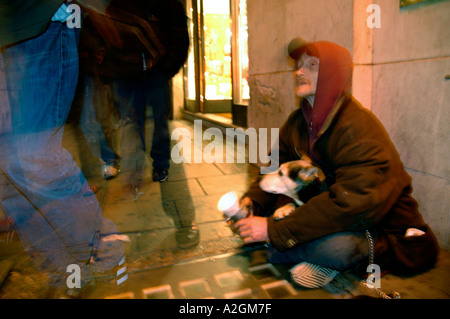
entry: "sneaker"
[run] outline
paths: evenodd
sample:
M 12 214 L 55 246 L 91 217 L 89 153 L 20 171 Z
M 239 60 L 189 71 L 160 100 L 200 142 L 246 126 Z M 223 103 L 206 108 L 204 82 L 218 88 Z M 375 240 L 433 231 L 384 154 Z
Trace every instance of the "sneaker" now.
M 152 176 L 153 181 L 157 181 L 162 182 L 166 181 L 168 177 L 168 169 L 162 169 L 154 168 Z
M 292 280 L 297 284 L 303 287 L 310 288 L 318 288 L 323 286 L 327 284 L 333 280 L 338 273 L 339 275 L 339 271 L 305 262 L 303 262 L 293 267 L 290 271 Z
M 192 248 L 198 245 L 200 237 L 200 234 L 198 228 L 194 225 L 191 226 L 182 228 L 181 228 L 176 231 L 175 236 L 178 247 L 182 249 L 187 249 Z
M 113 178 L 117 176 L 120 172 L 120 169 L 117 168 L 112 165 L 103 165 L 101 168 L 103 177 L 108 180 Z

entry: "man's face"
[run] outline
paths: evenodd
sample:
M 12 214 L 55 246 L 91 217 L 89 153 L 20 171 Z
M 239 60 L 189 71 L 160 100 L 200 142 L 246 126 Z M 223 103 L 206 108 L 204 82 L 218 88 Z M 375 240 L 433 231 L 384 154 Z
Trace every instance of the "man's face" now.
M 299 97 L 304 97 L 311 96 L 315 95 L 317 86 L 318 75 L 319 71 L 319 58 L 314 56 L 310 56 L 305 51 L 301 56 L 296 62 L 296 70 L 294 71 L 295 87 L 295 94 Z

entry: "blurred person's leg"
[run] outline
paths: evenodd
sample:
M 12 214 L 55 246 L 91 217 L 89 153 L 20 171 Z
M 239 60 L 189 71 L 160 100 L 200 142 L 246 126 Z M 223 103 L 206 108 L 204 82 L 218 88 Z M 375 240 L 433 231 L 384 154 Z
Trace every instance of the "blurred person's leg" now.
M 25 248 L 39 265 L 41 270 L 60 275 L 67 276 L 67 267 L 71 264 L 79 264 L 84 275 L 89 261 L 95 261 L 94 266 L 101 271 L 114 267 L 123 257 L 123 245 L 120 241 L 107 242 L 101 240 L 104 235 L 118 232 L 115 225 L 102 217 L 100 205 L 95 196 L 83 196 L 83 190 L 87 185 L 86 180 L 71 156 L 61 145 L 64 128 L 76 87 L 78 72 L 78 60 L 75 29 L 68 29 L 65 24 L 53 22 L 42 35 L 5 49 L 3 55 L 6 82 L 11 112 L 12 132 L 1 136 L 0 159 L 2 194 L 1 203 L 7 215 L 15 220 L 15 228 Z
M 114 175 L 104 176 L 107 178 L 115 177 L 119 173 L 121 166 L 121 119 L 114 93 L 113 85 L 112 81 L 103 79 L 96 76 L 93 80 L 94 91 L 93 94 L 93 105 L 95 112 L 95 117 L 101 128 L 103 137 L 100 140 L 100 147 L 101 157 L 107 166 L 115 169 Z
M 101 178 L 101 172 L 100 167 L 106 163 L 102 160 L 101 151 L 102 139 L 104 139 L 100 126 L 95 117 L 95 111 L 93 105 L 93 99 L 94 93 L 93 80 L 91 76 L 84 76 L 81 73 L 68 121 L 74 125 L 74 130 L 78 144 L 78 153 L 80 160 L 81 168 L 84 175 L 91 183 L 96 180 Z
M 117 176 L 120 171 L 121 162 L 120 149 L 121 130 L 120 119 L 120 115 L 111 92 L 111 85 L 102 81 L 97 76 L 83 76 L 79 80 L 74 102 L 72 106 L 72 113 L 77 113 L 71 118 L 75 118 L 77 123 L 76 130 L 81 149 L 80 150 L 80 158 L 82 162 L 82 169 L 87 179 L 101 177 L 108 179 Z M 92 156 L 96 158 L 96 162 L 92 160 Z M 87 145 L 88 151 L 84 146 Z
M 143 132 L 145 128 L 142 123 L 145 115 L 145 106 L 142 88 L 142 81 L 125 79 L 115 79 L 113 84 L 114 90 L 114 96 L 120 113 L 121 121 L 121 158 L 122 166 L 121 171 L 126 181 L 132 188 L 133 192 L 139 193 L 139 189 L 142 185 L 143 181 L 143 170 L 145 163 L 145 152 L 144 154 L 145 142 Z
M 170 110 L 169 88 L 168 77 L 159 67 L 156 67 L 146 72 L 146 85 L 147 103 L 151 106 L 153 111 L 154 127 L 150 155 L 153 160 L 154 175 L 153 179 L 156 180 L 163 181 L 167 178 L 168 170 L 170 166 L 170 135 L 168 125 L 168 117 Z

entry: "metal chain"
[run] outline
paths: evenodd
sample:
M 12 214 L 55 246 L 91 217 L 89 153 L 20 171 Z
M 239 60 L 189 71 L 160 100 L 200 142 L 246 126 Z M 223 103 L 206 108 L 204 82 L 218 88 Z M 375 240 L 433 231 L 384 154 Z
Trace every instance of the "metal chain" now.
M 391 295 L 389 295 L 385 293 L 378 288 L 374 286 L 369 284 L 364 280 L 363 279 L 360 283 L 360 284 L 365 287 L 375 291 L 381 298 L 386 299 L 400 299 L 401 295 L 397 292 L 394 291 Z M 374 242 L 372 237 L 369 231 L 365 229 L 365 234 L 369 244 L 369 265 L 373 265 L 374 263 Z
M 374 244 L 373 239 L 369 231 L 367 230 L 365 230 L 365 234 L 367 239 L 369 243 L 369 265 L 372 265 L 374 262 Z

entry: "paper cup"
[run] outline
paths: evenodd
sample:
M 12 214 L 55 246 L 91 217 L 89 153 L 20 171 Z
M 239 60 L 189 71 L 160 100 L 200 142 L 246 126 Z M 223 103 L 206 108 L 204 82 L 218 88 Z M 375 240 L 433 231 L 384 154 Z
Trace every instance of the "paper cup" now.
M 239 201 L 239 197 L 236 191 L 231 191 L 222 196 L 218 204 L 218 208 L 227 218 L 232 220 L 234 221 L 245 218 L 246 217 L 244 212 L 240 209 Z

